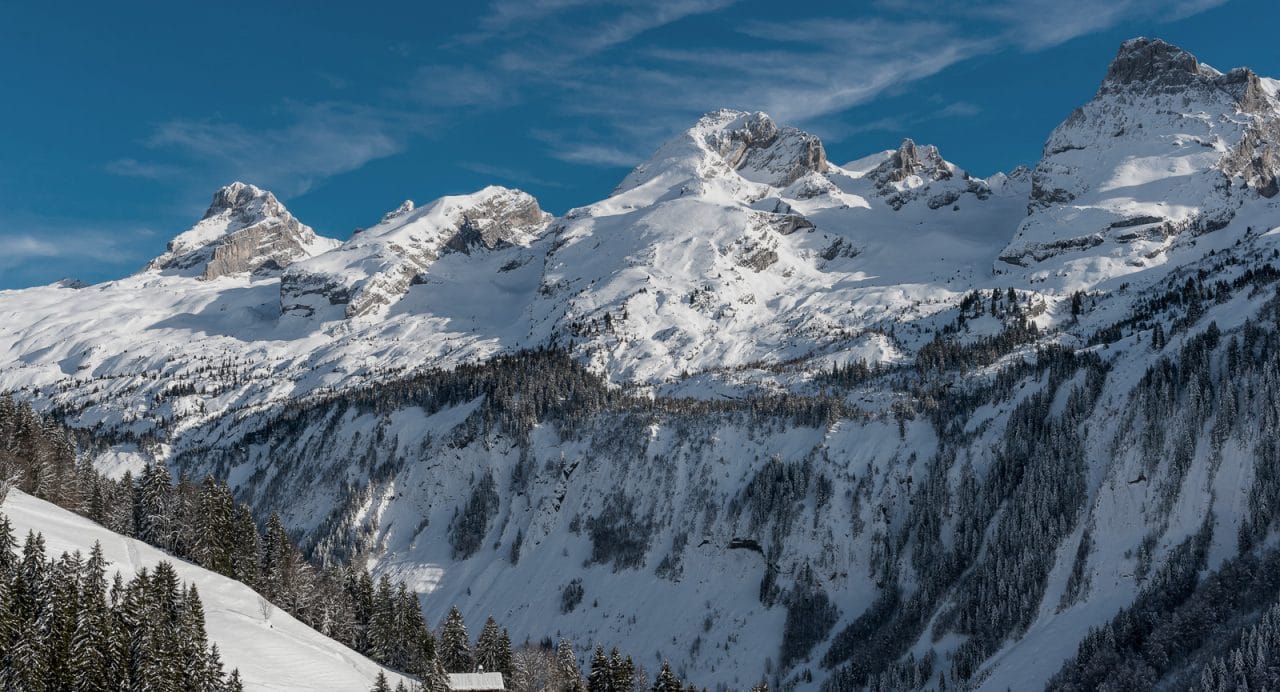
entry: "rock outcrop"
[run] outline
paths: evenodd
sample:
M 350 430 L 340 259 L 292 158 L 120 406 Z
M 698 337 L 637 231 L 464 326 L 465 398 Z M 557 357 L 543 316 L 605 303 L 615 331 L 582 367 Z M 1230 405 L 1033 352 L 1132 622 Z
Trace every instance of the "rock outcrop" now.
M 408 201 L 382 217 L 380 224 L 360 232 L 330 253 L 292 266 L 283 274 L 281 284 L 281 311 L 286 314 L 310 316 L 327 305 L 342 305 L 344 318 L 373 314 L 399 300 L 436 260 L 447 254 L 494 250 L 509 245 L 527 245 L 551 219 L 533 197 L 521 191 L 492 186 L 470 195 L 446 197 L 419 209 Z
M 311 228 L 298 221 L 273 194 L 252 185 L 236 182 L 217 191 L 208 210 L 197 224 L 169 242 L 166 252 L 149 263 L 147 270 L 191 274 L 207 279 L 248 272 L 277 272 L 297 261 L 314 256 L 335 246 L 336 242 L 317 236 Z

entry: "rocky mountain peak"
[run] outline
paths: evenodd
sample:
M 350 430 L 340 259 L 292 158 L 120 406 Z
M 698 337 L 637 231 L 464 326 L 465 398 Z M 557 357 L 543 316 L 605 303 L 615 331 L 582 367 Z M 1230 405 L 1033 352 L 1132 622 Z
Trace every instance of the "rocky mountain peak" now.
M 882 184 L 905 182 L 910 176 L 916 175 L 933 180 L 942 180 L 951 178 L 954 174 L 951 164 L 944 160 L 935 146 L 931 145 L 918 146 L 911 138 L 905 138 L 897 150 L 867 175 Z
M 415 203 L 411 200 L 405 200 L 395 209 L 384 214 L 380 222 L 385 223 L 404 216 L 415 210 Z
M 792 127 L 780 127 L 764 112 L 749 113 L 730 110 L 721 110 L 704 115 L 693 129 L 711 151 L 719 156 L 727 166 L 752 182 L 763 182 L 776 186 L 786 186 L 808 173 L 826 171 L 826 155 L 821 141 L 815 136 Z
M 825 150 L 817 137 L 793 127 L 779 126 L 765 113 L 723 109 L 706 113 L 690 128 L 666 143 L 647 161 L 636 167 L 613 192 L 619 194 L 661 179 L 681 186 L 690 179 L 742 179 L 752 183 L 761 183 L 776 187 L 785 187 L 808 174 L 824 172 L 828 169 Z
M 438 259 L 453 253 L 467 255 L 531 243 L 551 219 L 551 215 L 541 209 L 536 199 L 523 191 L 493 185 L 470 194 L 444 197 L 420 208 L 407 201 L 384 217 L 378 225 L 360 232 L 334 251 L 291 266 L 281 277 L 281 311 L 285 313 L 310 317 L 328 306 L 342 305 L 345 318 L 374 314 L 401 299 Z
M 309 227 L 300 223 L 272 193 L 250 184 L 235 182 L 215 191 L 209 207 L 199 222 L 169 242 L 164 253 L 153 260 L 146 269 L 193 274 L 205 279 L 246 272 L 276 271 L 297 260 L 312 256 L 332 247 L 336 242 L 321 238 Z
M 1194 55 L 1162 40 L 1139 37 L 1124 42 L 1120 47 L 1116 57 L 1110 65 L 1102 86 L 1103 92 L 1136 85 L 1152 88 L 1180 87 L 1192 83 L 1197 76 L 1217 76 L 1217 71 L 1207 66 L 1202 66 Z
M 256 186 L 237 181 L 223 187 L 214 193 L 211 203 L 201 220 L 225 214 L 233 215 L 248 223 L 271 216 L 279 216 L 289 213 L 272 193 Z

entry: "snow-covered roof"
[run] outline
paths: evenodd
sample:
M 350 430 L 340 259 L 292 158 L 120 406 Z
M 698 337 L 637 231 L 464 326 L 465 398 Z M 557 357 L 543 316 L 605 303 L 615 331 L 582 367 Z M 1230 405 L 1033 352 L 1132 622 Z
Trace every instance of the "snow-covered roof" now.
M 486 673 L 467 673 L 449 674 L 449 686 L 451 690 L 470 690 L 491 692 L 505 690 L 503 675 L 499 672 L 490 672 Z

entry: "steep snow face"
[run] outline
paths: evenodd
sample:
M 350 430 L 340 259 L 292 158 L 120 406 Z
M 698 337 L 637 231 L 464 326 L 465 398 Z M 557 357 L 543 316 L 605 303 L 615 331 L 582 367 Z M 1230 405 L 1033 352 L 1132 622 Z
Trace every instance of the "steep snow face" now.
M 544 228 L 551 218 L 530 194 L 493 185 L 473 194 L 443 198 L 419 210 L 409 201 L 385 215 L 378 225 L 359 232 L 335 250 L 291 266 L 281 279 L 281 312 L 309 317 L 331 305 L 342 305 L 345 318 L 373 314 L 400 300 L 427 268 L 444 254 L 455 252 L 469 255 L 474 251 L 485 251 L 514 246 L 527 247 Z
M 274 225 L 297 223 L 270 194 L 246 185 L 220 190 L 209 213 L 145 273 L 79 290 L 61 284 L 0 294 L 0 390 L 39 386 L 51 405 L 78 401 L 78 425 L 124 426 L 137 434 L 197 425 L 230 410 L 304 397 L 318 390 L 364 385 L 406 370 L 457 364 L 511 349 L 573 344 L 578 355 L 614 380 L 672 384 L 687 370 L 753 388 L 766 373 L 753 367 L 786 362 L 826 369 L 836 362 L 901 362 L 932 335 L 930 316 L 949 309 L 966 290 L 987 285 L 996 253 L 1023 212 L 1028 186 L 1024 176 L 1000 177 L 996 185 L 971 179 L 929 147 L 906 147 L 895 165 L 911 173 L 887 184 L 866 173 L 893 156 L 890 151 L 865 169 L 847 170 L 812 158 L 814 137 L 785 127 L 770 138 L 764 116 L 718 114 L 672 142 L 643 167 L 656 183 L 631 188 L 553 221 L 523 192 L 495 187 L 417 207 L 407 202 L 336 248 L 293 262 L 283 271 L 222 272 L 218 247 L 240 247 Z M 781 169 L 809 171 L 782 187 L 747 179 L 775 164 Z M 719 142 L 740 168 L 731 168 L 708 142 Z M 169 377 L 191 383 L 174 395 Z M 669 155 L 696 148 L 693 160 Z M 780 151 L 806 153 L 788 160 Z M 709 121 L 730 128 L 717 134 Z
M 1050 135 L 1034 173 L 1028 216 L 1000 257 L 999 271 L 1014 272 L 1024 266 L 1032 278 L 1090 276 L 1095 280 L 1130 273 L 1166 262 L 1171 248 L 1226 225 L 1246 201 L 1275 196 L 1280 165 L 1280 105 L 1269 82 L 1242 68 L 1223 75 L 1181 49 L 1158 40 L 1134 39 L 1122 45 L 1094 99 L 1076 111 Z
M 828 164 L 815 137 L 791 128 L 779 128 L 763 115 L 721 111 L 709 114 L 631 173 L 611 198 L 573 211 L 553 225 L 542 283 L 529 322 L 550 325 L 551 334 L 575 345 L 586 360 L 619 380 L 671 383 L 687 372 L 731 372 L 751 365 L 817 360 L 824 365 L 848 361 L 896 362 L 917 345 L 930 315 L 952 304 L 963 290 L 986 283 L 991 260 L 1023 213 L 1028 188 L 1025 179 L 1002 178 L 998 191 L 945 160 L 933 146 L 916 147 L 912 141 L 852 171 Z M 886 338 L 896 327 L 899 340 Z
M 144 567 L 151 571 L 161 561 L 171 562 L 182 582 L 196 585 L 204 606 L 209 643 L 217 645 L 227 672 L 238 668 L 246 690 L 313 690 L 320 692 L 339 690 L 363 690 L 371 688 L 381 667 L 351 649 L 324 636 L 271 605 L 249 587 L 221 575 L 177 559 L 139 541 L 116 534 L 90 520 L 16 490 L 11 490 L 0 509 L 9 519 L 20 542 L 28 531 L 43 533 L 50 556 L 77 551 L 87 555 L 96 541 L 101 545 L 109 574 L 117 570 L 127 578 Z M 395 684 L 402 676 L 385 669 L 386 676 Z

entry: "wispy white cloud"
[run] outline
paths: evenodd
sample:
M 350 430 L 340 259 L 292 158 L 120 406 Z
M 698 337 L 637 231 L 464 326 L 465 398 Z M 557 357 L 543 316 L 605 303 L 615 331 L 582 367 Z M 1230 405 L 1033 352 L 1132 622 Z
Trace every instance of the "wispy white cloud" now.
M 548 0 L 520 10 L 509 9 L 506 2 L 496 3 L 489 17 L 502 17 L 503 21 L 488 19 L 483 24 L 492 28 L 471 38 L 500 45 L 492 67 L 502 73 L 525 79 L 530 75 L 557 78 L 565 68 L 609 50 L 629 44 L 645 34 L 694 16 L 717 12 L 736 4 L 739 0 L 656 0 L 644 3 L 633 3 L 605 0 Z M 575 12 L 588 8 L 591 12 Z
M 487 70 L 471 65 L 456 66 L 450 65 L 425 65 L 418 68 L 408 83 L 405 96 L 410 100 L 427 108 L 456 107 L 483 107 L 501 105 L 512 105 L 521 99 L 522 95 L 518 84 L 508 76 L 494 70 Z
M 880 0 L 877 6 L 911 16 L 927 16 L 949 20 L 985 20 L 991 22 L 990 30 L 1002 47 L 1013 46 L 1026 50 L 1042 50 L 1088 34 L 1112 28 L 1126 21 L 1137 20 L 1160 22 L 1174 21 L 1192 16 L 1226 3 L 1229 0 L 1077 0 L 1070 2 L 1055 0 L 1003 0 L 974 4 L 958 4 L 944 0 Z
M 485 32 L 497 33 L 509 31 L 513 28 L 527 25 L 565 11 L 585 7 L 618 4 L 616 0 L 496 0 L 489 4 L 488 11 L 480 20 L 480 26 Z
M 22 231 L 0 230 L 0 242 L 6 250 L 0 254 L 0 271 L 24 270 L 29 273 L 43 270 L 42 263 L 56 261 L 60 264 L 88 261 L 110 265 L 129 263 L 141 263 L 136 247 L 138 239 L 154 235 L 151 231 L 139 228 L 123 229 L 114 231 L 90 230 L 75 226 L 59 227 L 46 225 L 37 229 L 26 225 Z M 6 223 L 11 228 L 18 224 Z
M 227 120 L 174 120 L 161 124 L 149 141 L 158 156 L 118 159 L 107 166 L 116 174 L 155 179 L 174 177 L 168 153 L 225 177 L 249 178 L 287 195 L 303 193 L 324 180 L 400 152 L 430 124 L 456 122 L 477 111 L 531 103 L 564 120 L 561 131 L 533 133 L 556 159 L 586 165 L 615 167 L 635 164 L 661 141 L 707 110 L 722 107 L 765 110 L 782 121 L 800 125 L 818 124 L 975 57 L 1003 51 L 1036 51 L 1131 20 L 1159 21 L 1190 16 L 1222 4 L 1228 0 L 1008 0 L 962 5 L 942 0 L 880 0 L 843 18 L 815 16 L 763 20 L 728 11 L 739 0 L 659 0 L 640 4 L 618 0 L 492 0 L 470 35 L 457 39 L 469 60 L 450 63 L 448 57 L 423 65 L 399 85 L 387 88 L 381 103 L 284 104 L 277 121 L 265 129 Z M 749 45 L 715 41 L 715 49 L 665 37 L 663 29 L 708 14 L 723 31 L 750 37 Z M 951 104 L 947 117 L 969 117 L 972 104 Z M 919 121 L 919 115 L 906 114 L 891 120 L 900 125 Z M 863 127 L 892 127 L 889 119 Z
M 107 172 L 124 177 L 131 177 L 154 180 L 170 179 L 183 173 L 183 167 L 170 164 L 149 161 L 145 162 L 132 158 L 120 158 L 107 163 L 104 168 Z
M 285 104 L 280 124 L 265 128 L 254 128 L 238 123 L 219 120 L 172 120 L 161 124 L 147 142 L 153 149 L 174 153 L 200 167 L 204 174 L 215 172 L 222 177 L 250 180 L 289 195 L 301 194 L 323 179 L 360 168 L 371 161 L 393 155 L 403 150 L 413 129 L 426 126 L 425 120 L 401 111 L 338 103 L 322 103 L 313 105 Z M 145 169 L 159 164 L 138 164 Z
M 1005 51 L 1037 51 L 1132 20 L 1162 21 L 1189 16 L 1222 4 L 1227 0 L 1182 0 L 1173 6 L 1161 0 L 1005 0 L 977 5 L 959 5 L 941 0 L 881 0 L 873 16 L 847 18 L 809 17 L 787 20 L 748 20 L 724 24 L 753 39 L 752 45 L 711 49 L 638 40 L 646 19 L 615 12 L 616 34 L 592 32 L 593 25 L 555 32 L 533 49 L 508 49 L 494 60 L 493 71 L 529 88 L 567 94 L 555 106 L 570 116 L 586 116 L 596 126 L 590 131 L 543 138 L 556 158 L 578 163 L 613 166 L 635 161 L 634 148 L 653 149 L 657 130 L 668 136 L 702 112 L 722 106 L 767 111 L 779 120 L 802 125 L 820 121 L 908 86 L 974 57 Z M 728 4 L 709 2 L 674 3 L 667 14 L 653 13 L 647 18 L 658 26 L 664 16 L 676 21 L 693 12 L 713 12 Z M 614 34 L 628 47 L 624 61 L 593 58 Z M 537 16 L 543 22 L 583 3 L 565 1 L 542 4 Z M 973 104 L 957 103 L 935 117 L 967 117 L 973 115 Z M 919 122 L 928 115 L 910 115 L 895 119 L 897 123 Z M 652 138 L 622 143 L 623 135 L 648 135 Z M 638 132 L 635 123 L 642 122 L 647 132 Z
M 618 147 L 605 144 L 575 143 L 565 145 L 551 152 L 553 156 L 564 161 L 596 166 L 615 167 L 622 167 L 633 166 L 640 161 L 640 157 L 635 153 Z
M 463 162 L 457 165 L 461 168 L 482 175 L 505 181 L 521 184 L 536 185 L 544 187 L 565 187 L 564 183 L 533 174 L 525 170 L 503 165 L 495 165 L 478 162 Z

